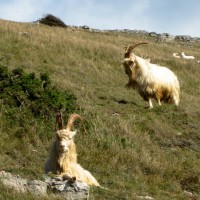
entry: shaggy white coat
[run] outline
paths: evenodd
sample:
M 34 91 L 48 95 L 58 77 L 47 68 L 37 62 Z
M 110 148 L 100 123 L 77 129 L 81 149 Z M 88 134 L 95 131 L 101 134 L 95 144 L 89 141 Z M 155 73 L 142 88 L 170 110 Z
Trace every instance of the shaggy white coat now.
M 129 88 L 137 89 L 139 93 L 144 99 L 145 100 L 149 102 L 149 108 L 153 108 L 153 105 L 151 100 L 152 98 L 156 99 L 159 105 L 161 105 L 161 101 L 172 103 L 173 103 L 178 106 L 180 99 L 180 89 L 179 82 L 175 74 L 169 69 L 165 67 L 159 66 L 155 64 L 153 64 L 140 57 L 135 55 L 132 53 L 129 58 L 125 58 L 123 62 L 126 74 L 129 76 L 129 81 L 126 86 Z
M 83 169 L 81 165 L 77 163 L 77 159 L 76 146 L 73 139 L 76 133 L 76 131 L 70 131 L 67 129 L 64 129 L 57 131 L 56 139 L 53 143 L 51 148 L 49 157 L 45 164 L 45 171 L 46 173 L 50 173 L 57 174 L 63 177 L 65 176 L 72 178 L 76 177 L 76 180 L 79 180 L 89 185 L 91 185 L 100 186 L 96 179 L 94 178 L 90 172 L 84 169 Z

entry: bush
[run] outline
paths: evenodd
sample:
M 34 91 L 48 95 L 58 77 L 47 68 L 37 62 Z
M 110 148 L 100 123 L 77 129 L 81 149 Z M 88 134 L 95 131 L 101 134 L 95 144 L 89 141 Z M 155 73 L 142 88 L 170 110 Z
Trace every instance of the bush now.
M 48 14 L 43 17 L 44 18 L 39 19 L 39 22 L 46 25 L 51 26 L 63 27 L 67 27 L 67 26 L 63 21 L 56 17 L 50 14 Z
M 28 128 L 33 126 L 33 124 L 37 124 L 37 127 L 40 127 L 39 124 L 43 123 L 43 126 L 50 127 L 55 123 L 55 111 L 61 110 L 64 114 L 64 120 L 66 121 L 70 113 L 77 111 L 76 98 L 74 95 L 67 91 L 63 91 L 56 87 L 52 85 L 49 77 L 47 73 L 40 74 L 40 78 L 36 77 L 35 73 L 25 73 L 22 68 L 15 69 L 11 72 L 9 72 L 7 67 L 3 66 L 0 66 L 0 99 L 5 111 L 3 115 L 6 122 L 7 120 L 8 127 L 20 127 L 20 132 L 27 132 Z

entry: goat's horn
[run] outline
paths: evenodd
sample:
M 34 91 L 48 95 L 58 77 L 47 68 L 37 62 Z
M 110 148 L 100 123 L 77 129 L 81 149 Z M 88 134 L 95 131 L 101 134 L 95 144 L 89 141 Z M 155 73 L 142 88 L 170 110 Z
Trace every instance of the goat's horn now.
M 60 112 L 58 112 L 56 116 L 56 119 L 55 130 L 58 123 L 59 130 L 62 130 L 63 128 L 63 122 L 62 113 Z
M 145 42 L 141 42 L 141 43 L 134 44 L 127 47 L 125 51 L 125 58 L 129 58 L 131 53 L 134 48 L 142 44 L 149 44 Z
M 73 122 L 76 121 L 74 120 L 78 118 L 81 119 L 81 116 L 77 114 L 71 114 L 68 120 L 67 126 L 66 127 L 67 131 L 71 131 L 71 126 L 72 128 Z

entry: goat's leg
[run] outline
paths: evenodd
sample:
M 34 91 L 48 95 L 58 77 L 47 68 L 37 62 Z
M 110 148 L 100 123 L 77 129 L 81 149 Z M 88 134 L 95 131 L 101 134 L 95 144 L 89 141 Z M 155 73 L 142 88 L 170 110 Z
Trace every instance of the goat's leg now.
M 153 109 L 153 105 L 151 99 L 151 98 L 148 99 L 149 105 L 150 110 L 152 107 Z
M 161 106 L 161 102 L 160 99 L 157 99 L 157 101 L 159 105 L 160 106 Z
M 174 96 L 173 95 L 173 100 L 175 105 L 178 106 L 179 102 L 179 100 Z

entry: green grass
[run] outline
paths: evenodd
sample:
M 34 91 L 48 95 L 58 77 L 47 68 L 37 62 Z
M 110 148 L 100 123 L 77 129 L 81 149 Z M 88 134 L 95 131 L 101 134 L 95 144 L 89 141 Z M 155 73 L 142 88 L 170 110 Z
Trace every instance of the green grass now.
M 188 61 L 178 60 L 172 57 L 172 53 L 183 51 L 196 57 L 200 55 L 200 43 L 185 44 L 180 42 L 164 43 L 157 43 L 151 38 L 145 38 L 135 35 L 119 33 L 95 33 L 79 30 L 66 29 L 41 25 L 0 21 L 0 65 L 7 66 L 10 71 L 21 66 L 26 73 L 34 73 L 38 77 L 42 74 L 48 74 L 52 84 L 63 91 L 68 91 L 75 96 L 79 114 L 84 118 L 85 132 L 81 124 L 77 124 L 79 131 L 75 139 L 77 146 L 79 163 L 93 174 L 102 186 L 109 188 L 111 190 L 104 190 L 96 188 L 91 188 L 90 199 L 122 199 L 126 200 L 133 199 L 138 195 L 147 195 L 160 200 L 176 199 L 180 200 L 189 199 L 183 193 L 184 189 L 192 192 L 200 199 L 200 189 L 198 179 L 200 175 L 200 138 L 199 134 L 200 128 L 200 111 L 199 107 L 200 89 L 200 66 L 194 61 Z M 54 137 L 54 114 L 48 117 L 50 121 L 34 119 L 29 113 L 28 109 L 5 116 L 8 109 L 1 98 L 0 109 L 0 170 L 5 170 L 29 178 L 41 178 L 44 172 L 43 166 L 48 154 L 49 147 Z M 124 46 L 141 41 L 150 43 L 134 49 L 136 54 L 150 59 L 154 63 L 166 66 L 175 72 L 180 82 L 181 88 L 181 101 L 178 109 L 173 105 L 164 104 L 160 107 L 154 102 L 154 109 L 150 110 L 144 108 L 148 104 L 133 90 L 126 90 L 124 86 L 128 82 L 128 78 L 124 72 L 121 62 L 123 58 Z M 1 186 L 2 196 L 8 199 L 21 199 L 25 198 L 34 199 L 31 195 L 17 194 Z M 15 120 L 23 118 L 22 123 L 27 124 L 26 129 Z M 18 35 L 21 31 L 28 32 L 28 35 Z M 43 133 L 51 137 L 42 137 Z M 51 195 L 48 199 L 55 199 Z

